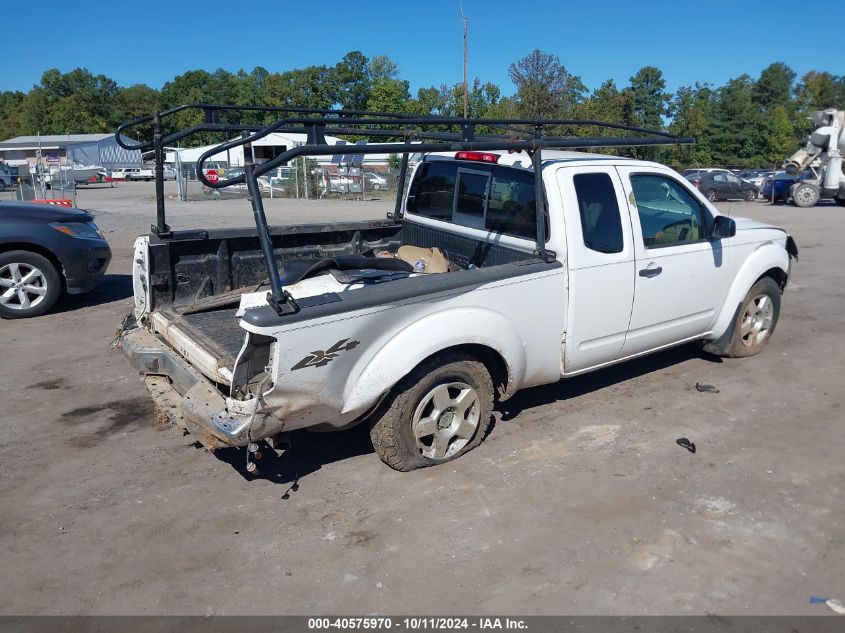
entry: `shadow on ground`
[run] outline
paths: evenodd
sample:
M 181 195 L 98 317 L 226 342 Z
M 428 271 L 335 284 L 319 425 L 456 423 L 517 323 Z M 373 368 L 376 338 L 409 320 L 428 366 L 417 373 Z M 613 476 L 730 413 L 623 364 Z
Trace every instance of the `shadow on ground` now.
M 93 290 L 87 293 L 71 295 L 65 295 L 53 311 L 57 313 L 75 310 L 86 307 L 91 307 L 126 299 L 133 296 L 132 276 L 127 274 L 106 274 Z
M 317 471 L 325 465 L 357 456 L 374 453 L 366 423 L 350 429 L 336 432 L 318 433 L 303 431 L 295 431 L 290 434 L 291 446 L 279 456 L 268 446 L 262 442 L 260 446 L 261 459 L 255 462 L 258 468 L 258 474 L 251 473 L 246 470 L 247 452 L 245 448 L 229 448 L 215 451 L 215 457 L 232 466 L 235 471 L 248 480 L 261 479 L 280 484 L 291 484 L 297 487 L 298 481 L 305 476 Z
M 553 384 L 537 387 L 518 392 L 513 398 L 499 404 L 497 408 L 501 412 L 503 421 L 511 421 L 525 410 L 538 406 L 546 405 L 562 400 L 585 395 L 614 385 L 694 359 L 702 359 L 714 363 L 722 363 L 722 359 L 706 352 L 697 344 L 691 344 L 631 360 L 604 369 L 565 379 Z
M 279 456 L 263 442 L 260 446 L 261 459 L 256 461 L 257 475 L 246 470 L 247 449 L 228 448 L 216 451 L 214 456 L 226 463 L 247 480 L 261 479 L 288 486 L 285 496 L 297 491 L 302 478 L 319 470 L 322 466 L 361 455 L 374 453 L 366 423 L 348 430 L 326 433 L 296 431 L 291 434 L 291 447 Z M 590 393 L 694 359 L 701 359 L 720 364 L 722 359 L 704 352 L 698 345 L 689 345 L 648 356 L 584 375 L 571 378 L 549 385 L 519 391 L 512 399 L 496 405 L 503 421 L 513 420 L 525 410 Z

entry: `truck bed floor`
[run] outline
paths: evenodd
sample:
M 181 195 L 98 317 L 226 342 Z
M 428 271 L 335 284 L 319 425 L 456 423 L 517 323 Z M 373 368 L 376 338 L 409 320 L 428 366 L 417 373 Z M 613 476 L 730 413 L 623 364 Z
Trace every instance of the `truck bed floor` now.
M 246 332 L 239 327 L 239 320 L 235 315 L 238 308 L 232 308 L 182 315 L 170 310 L 154 313 L 154 329 L 169 343 L 195 366 L 212 379 L 228 383 L 238 354 L 243 344 Z

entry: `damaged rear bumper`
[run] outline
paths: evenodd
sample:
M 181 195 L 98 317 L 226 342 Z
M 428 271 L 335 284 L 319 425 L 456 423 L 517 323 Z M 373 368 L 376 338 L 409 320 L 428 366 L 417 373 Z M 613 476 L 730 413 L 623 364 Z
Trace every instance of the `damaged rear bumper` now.
M 207 379 L 153 334 L 144 328 L 138 328 L 122 335 L 122 347 L 124 354 L 133 366 L 145 377 L 147 386 L 153 399 L 159 407 L 173 422 L 186 429 L 210 450 L 231 446 L 246 446 L 250 441 L 250 428 L 259 408 L 259 401 L 255 399 L 240 401 L 227 398 Z

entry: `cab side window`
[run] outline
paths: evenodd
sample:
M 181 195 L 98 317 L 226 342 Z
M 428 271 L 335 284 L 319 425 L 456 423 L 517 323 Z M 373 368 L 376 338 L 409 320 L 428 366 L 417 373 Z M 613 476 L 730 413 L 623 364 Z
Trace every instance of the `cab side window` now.
M 647 248 L 656 248 L 700 241 L 706 239 L 709 215 L 695 197 L 676 181 L 667 177 L 655 175 L 631 175 L 631 184 L 638 212 L 644 243 Z
M 573 181 L 578 201 L 584 245 L 589 249 L 602 253 L 610 254 L 622 252 L 624 244 L 620 212 L 613 183 L 608 173 L 587 173 L 574 175 Z

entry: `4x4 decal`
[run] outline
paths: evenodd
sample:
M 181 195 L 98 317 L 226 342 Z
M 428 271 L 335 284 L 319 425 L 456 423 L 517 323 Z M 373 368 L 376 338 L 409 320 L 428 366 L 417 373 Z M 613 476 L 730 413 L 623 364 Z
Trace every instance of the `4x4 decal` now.
M 360 344 L 359 340 L 341 339 L 325 351 L 321 350 L 314 351 L 310 354 L 302 359 L 290 369 L 292 371 L 308 367 L 323 367 L 336 358 L 340 352 L 352 350 Z

